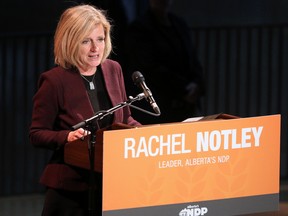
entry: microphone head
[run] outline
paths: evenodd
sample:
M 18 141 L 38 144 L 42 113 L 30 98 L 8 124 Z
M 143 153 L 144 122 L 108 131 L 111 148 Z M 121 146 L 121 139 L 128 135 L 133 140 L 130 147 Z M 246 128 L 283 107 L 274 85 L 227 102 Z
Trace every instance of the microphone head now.
M 145 79 L 141 72 L 137 71 L 135 71 L 132 75 L 132 79 L 135 85 L 137 85 L 142 82 L 146 80 Z

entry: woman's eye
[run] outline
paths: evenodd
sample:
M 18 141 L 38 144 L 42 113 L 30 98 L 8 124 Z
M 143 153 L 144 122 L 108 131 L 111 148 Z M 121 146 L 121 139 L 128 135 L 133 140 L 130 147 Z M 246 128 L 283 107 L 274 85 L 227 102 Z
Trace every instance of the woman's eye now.
M 84 40 L 83 39 L 82 44 L 86 44 L 89 43 L 89 40 Z

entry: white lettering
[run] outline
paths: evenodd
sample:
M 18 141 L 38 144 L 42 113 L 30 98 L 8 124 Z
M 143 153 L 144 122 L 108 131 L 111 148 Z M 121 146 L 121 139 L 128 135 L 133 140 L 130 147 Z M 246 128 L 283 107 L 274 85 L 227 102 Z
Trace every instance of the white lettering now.
M 136 142 L 134 138 L 126 138 L 124 141 L 124 158 L 128 158 L 129 152 L 130 152 L 131 157 L 135 157 L 135 144 Z
M 210 135 L 210 149 L 213 151 L 218 151 L 220 149 L 221 145 L 221 135 L 220 131 L 215 130 L 211 132 Z
M 191 153 L 191 149 L 187 149 L 186 147 L 185 138 L 185 134 L 170 134 L 166 136 L 161 135 L 159 136 L 151 136 L 147 138 L 142 136 L 138 139 L 140 140 L 135 140 L 135 138 L 125 138 L 124 143 L 124 158 L 138 158 L 142 156 L 147 157 L 154 157 L 160 155 L 174 155 Z
M 159 148 L 154 148 L 155 150 L 155 152 L 153 152 L 153 147 L 152 142 L 153 144 L 153 140 L 154 138 L 155 142 L 159 142 L 159 137 L 155 136 L 151 136 L 149 140 L 149 145 L 148 149 L 150 153 L 151 156 L 154 157 L 158 155 L 159 153 Z
M 218 130 L 214 130 L 210 132 L 207 131 L 203 132 L 197 132 L 196 152 L 217 151 L 221 149 L 227 150 L 230 149 L 238 149 L 243 148 L 260 147 L 260 139 L 263 128 L 263 126 L 259 127 L 243 128 L 238 131 L 235 129 Z
M 258 131 L 256 127 L 253 127 L 252 130 L 255 140 L 255 146 L 259 147 L 260 145 L 260 138 L 263 128 L 263 126 L 262 126 L 258 128 Z
M 182 167 L 183 165 L 182 166 L 182 161 L 180 160 L 171 160 L 167 161 L 164 161 L 158 162 L 158 167 L 161 168 L 167 168 L 178 167 Z
M 244 148 L 248 148 L 251 147 L 251 142 L 248 141 L 251 140 L 251 134 L 248 134 L 251 132 L 251 128 L 243 128 L 242 131 L 243 132 L 242 135 L 242 145 L 243 143 L 242 147 Z
M 201 132 L 197 132 L 197 147 L 196 151 L 199 152 L 205 151 L 203 152 L 205 152 L 209 150 L 209 132 L 205 131 L 207 132 L 204 132 L 204 134 Z
M 222 130 L 221 134 L 222 134 L 224 139 L 223 143 L 224 147 L 225 150 L 229 149 L 229 137 L 232 133 L 232 131 L 230 130 Z

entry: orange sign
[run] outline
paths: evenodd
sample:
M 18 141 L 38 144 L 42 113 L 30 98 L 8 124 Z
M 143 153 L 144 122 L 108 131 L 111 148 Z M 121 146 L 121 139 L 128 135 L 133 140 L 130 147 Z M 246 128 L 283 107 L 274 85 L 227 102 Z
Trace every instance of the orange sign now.
M 175 123 L 159 125 L 154 125 L 131 129 L 108 131 L 104 133 L 103 197 L 103 211 L 175 204 L 244 197 L 279 193 L 280 129 L 280 115 L 267 116 L 226 120 L 203 121 L 188 123 Z

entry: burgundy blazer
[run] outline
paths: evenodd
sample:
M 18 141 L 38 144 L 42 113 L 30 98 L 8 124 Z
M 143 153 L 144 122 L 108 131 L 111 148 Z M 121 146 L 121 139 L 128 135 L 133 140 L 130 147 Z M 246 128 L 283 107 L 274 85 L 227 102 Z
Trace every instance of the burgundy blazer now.
M 64 146 L 67 142 L 67 136 L 70 131 L 72 126 L 80 122 L 93 116 L 94 114 L 85 86 L 79 72 L 71 70 L 66 70 L 58 66 L 46 72 L 42 73 L 39 79 L 38 90 L 33 99 L 33 104 L 32 121 L 29 134 L 31 144 L 36 147 L 50 149 L 54 151 L 51 159 L 49 163 L 46 167 L 41 177 L 40 182 L 45 185 L 54 188 L 70 190 L 88 190 L 88 180 L 87 171 L 82 169 L 70 166 L 64 163 Z M 124 82 L 121 66 L 117 62 L 107 59 L 101 65 L 107 91 L 113 106 L 127 100 L 126 92 Z M 132 118 L 128 105 L 122 109 L 117 110 L 114 114 L 114 123 L 122 123 L 134 126 L 141 124 Z

